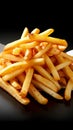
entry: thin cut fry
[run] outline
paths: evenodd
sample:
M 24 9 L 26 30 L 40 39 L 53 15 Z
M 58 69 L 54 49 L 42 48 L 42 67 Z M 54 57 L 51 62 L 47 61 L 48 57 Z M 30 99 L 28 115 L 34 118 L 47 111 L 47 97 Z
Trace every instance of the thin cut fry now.
M 20 93 L 21 96 L 24 97 L 27 95 L 29 88 L 32 78 L 34 70 L 32 69 L 34 68 L 29 68 L 27 71 L 24 82 L 23 83 Z
M 37 34 L 33 34 L 29 36 L 31 37 L 30 38 L 35 41 L 38 41 L 43 42 L 43 41 L 54 44 L 59 45 L 61 45 L 67 47 L 68 45 L 67 41 L 65 39 L 55 38 L 57 37 L 52 37 L 48 36 L 50 37 L 42 36 L 41 36 Z
M 60 80 L 60 78 L 58 72 L 55 67 L 50 58 L 45 54 L 44 56 L 45 60 L 45 61 L 47 65 L 50 70 L 50 71 L 53 76 L 55 80 Z
M 23 37 L 25 38 L 19 39 L 17 40 L 7 44 L 4 48 L 4 50 L 7 50 L 12 49 L 19 46 L 19 45 L 29 42 L 31 42 L 31 39 L 28 37 L 30 36 L 26 37 Z
M 45 36 L 43 37 L 48 36 L 54 32 L 54 29 L 52 28 L 48 29 L 47 30 L 42 32 L 38 35 L 43 36 Z
M 23 61 L 24 59 L 22 57 L 18 57 L 14 55 L 10 54 L 3 54 L 2 58 L 3 56 L 3 58 L 8 60 L 11 61 L 15 61 L 15 62 L 19 61 Z
M 66 61 L 62 63 L 57 65 L 56 67 L 57 71 L 64 68 L 65 67 L 71 64 L 71 61 Z
M 64 93 L 65 100 L 70 100 L 71 98 L 71 93 L 73 89 L 73 81 L 71 79 L 69 80 Z
M 26 68 L 25 67 L 27 68 L 27 64 L 28 65 L 26 61 L 22 61 L 24 62 L 15 62 L 15 63 L 10 65 L 6 67 L 0 71 L 0 75 L 3 76 L 6 74 L 10 73 L 16 70 L 18 70 L 22 68 Z
M 18 75 L 24 72 L 25 68 L 20 68 L 22 69 L 18 69 L 14 71 L 11 73 L 9 73 L 3 76 L 2 78 L 4 81 L 8 81 L 14 78 Z
M 38 28 L 36 28 L 32 30 L 31 33 L 32 34 L 39 34 L 40 33 L 40 29 Z
M 20 48 L 26 49 L 33 48 L 39 44 L 39 42 L 34 41 L 26 44 L 22 44 L 21 43 Z
M 34 58 L 39 58 L 40 57 L 45 53 L 51 48 L 51 44 L 49 44 L 45 47 L 46 48 L 42 50 L 37 53 L 36 54 L 35 56 L 34 54 Z
M 25 27 L 22 33 L 21 38 L 21 39 L 27 36 L 29 32 L 28 28 L 26 27 Z

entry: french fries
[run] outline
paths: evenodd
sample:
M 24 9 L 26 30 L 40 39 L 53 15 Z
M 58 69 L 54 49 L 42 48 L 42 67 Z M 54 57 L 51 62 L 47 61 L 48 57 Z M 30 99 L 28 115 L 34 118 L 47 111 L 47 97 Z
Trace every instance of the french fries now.
M 54 29 L 52 28 L 50 28 L 42 32 L 41 31 L 39 28 L 35 28 L 30 32 L 28 28 L 26 27 L 25 27 L 20 38 L 20 39 L 14 41 L 5 45 L 2 51 L 1 53 L 0 51 L 0 87 L 10 94 L 13 97 L 19 102 L 24 105 L 30 104 L 31 100 L 28 95 L 30 95 L 36 101 L 40 104 L 45 105 L 48 103 L 48 99 L 45 94 L 45 97 L 42 92 L 48 94 L 57 100 L 63 100 L 65 99 L 67 101 L 71 99 L 71 93 L 73 89 L 73 57 L 69 55 L 65 52 L 64 51 L 68 46 L 67 40 L 50 36 L 54 31 Z M 63 95 L 59 94 L 59 92 L 62 88 L 64 93 Z

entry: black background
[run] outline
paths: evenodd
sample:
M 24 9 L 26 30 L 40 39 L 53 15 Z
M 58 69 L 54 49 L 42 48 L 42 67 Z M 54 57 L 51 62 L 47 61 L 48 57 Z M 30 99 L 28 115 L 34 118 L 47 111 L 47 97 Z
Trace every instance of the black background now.
M 3 1 L 0 5 L 1 9 L 0 7 L 0 43 L 6 44 L 11 41 L 18 39 L 21 35 L 24 28 L 25 27 L 29 27 L 27 28 L 31 31 L 35 28 L 37 27 L 38 28 L 42 31 L 43 31 L 49 28 L 54 28 L 55 30 L 54 34 L 52 34 L 56 37 L 64 38 L 68 41 L 69 45 L 69 49 L 72 49 L 73 47 L 72 42 L 73 44 L 73 14 L 72 16 L 73 10 L 72 3 L 67 1 L 66 2 L 62 1 L 26 1 L 16 1 L 18 2 L 12 1 L 8 1 L 8 2 Z M 46 117 L 48 109 L 47 108 L 46 114 L 46 116 L 44 112 L 43 114 L 42 112 L 42 116 L 44 114 L 44 121 L 46 120 L 50 126 L 50 118 L 48 118 L 47 117 L 48 121 L 46 119 Z M 39 106 L 38 108 L 36 103 L 35 106 L 32 110 L 33 111 L 39 113 L 38 112 Z M 20 113 L 19 109 L 21 108 L 22 112 L 23 111 L 23 107 L 21 107 L 17 102 L 17 109 L 19 113 L 20 115 Z M 37 122 L 39 122 L 39 124 L 42 120 L 40 117 L 39 120 L 37 115 Z M 24 112 L 26 114 L 28 113 L 29 114 L 29 107 L 27 107 L 27 112 Z M 72 106 L 69 111 L 70 115 L 68 116 L 70 117 L 72 110 Z M 45 107 L 41 108 L 40 107 L 40 111 L 42 111 L 43 113 L 44 108 Z M 32 115 L 31 114 L 29 121 L 30 123 L 32 119 L 31 120 Z M 37 113 L 35 113 L 33 117 L 33 121 L 36 114 Z M 13 102 L 13 99 L 10 99 L 11 102 Z M 55 119 L 54 115 L 52 115 L 52 119 L 54 116 L 54 120 Z M 70 120 L 66 120 L 66 118 L 65 117 L 65 121 L 68 121 Z M 62 104 L 61 108 L 62 110 L 62 106 L 65 107 Z M 55 114 L 55 116 L 60 116 Z M 22 118 L 24 116 L 19 116 Z M 4 94 L 2 90 L 1 90 L 3 94 Z M 30 107 L 31 110 L 31 108 L 33 104 Z M 72 115 L 71 118 L 69 119 L 72 119 Z M 14 106 L 13 110 L 15 108 Z M 43 125 L 42 123 L 41 127 Z M 23 121 L 24 117 L 22 120 Z M 53 120 L 52 121 L 54 124 Z M 49 106 L 50 108 L 50 104 Z M 49 111 L 50 109 L 49 107 Z M 60 112 L 59 110 L 58 112 Z M 35 108 L 35 111 L 34 109 Z M 49 113 L 50 115 L 50 112 Z M 28 123 L 28 120 L 27 121 Z
M 27 26 L 31 32 L 35 27 L 37 27 L 42 31 L 43 31 L 51 27 L 55 29 L 54 36 L 60 37 L 64 38 L 70 42 L 73 42 L 73 36 L 72 38 L 73 30 L 73 16 L 72 14 L 73 10 L 72 3 L 69 1 L 63 2 L 65 1 L 23 1 L 25 2 L 21 1 L 14 2 L 16 1 L 11 1 L 5 2 L 5 1 L 0 4 L 1 7 L 0 12 L 0 32 L 6 33 L 10 32 L 9 33 L 13 31 L 13 32 L 17 32 L 16 33 L 15 37 L 18 38 L 18 34 L 20 36 L 25 26 Z M 5 43 L 5 39 L 4 42 L 0 36 L 0 40 Z M 6 44 L 8 42 L 7 40 Z M 12 40 L 14 40 L 13 38 Z

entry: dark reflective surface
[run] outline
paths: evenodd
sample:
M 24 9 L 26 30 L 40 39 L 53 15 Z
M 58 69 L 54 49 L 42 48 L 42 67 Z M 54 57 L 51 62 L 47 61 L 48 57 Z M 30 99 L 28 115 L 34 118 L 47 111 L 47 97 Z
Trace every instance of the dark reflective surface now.
M 58 121 L 58 122 L 61 121 L 71 121 L 73 118 L 73 92 L 72 95 L 71 101 L 68 101 L 70 102 L 56 100 L 49 96 L 48 97 L 49 101 L 47 105 L 43 106 L 39 104 L 30 97 L 31 101 L 29 105 L 25 106 L 22 105 L 18 102 L 12 97 L 7 93 L 4 90 L 0 89 L 0 120 L 9 121 L 25 121 L 38 120 L 38 119 L 42 121 L 44 120 L 47 121 L 55 121 L 53 122 Z M 47 96 L 46 94 L 45 96 Z

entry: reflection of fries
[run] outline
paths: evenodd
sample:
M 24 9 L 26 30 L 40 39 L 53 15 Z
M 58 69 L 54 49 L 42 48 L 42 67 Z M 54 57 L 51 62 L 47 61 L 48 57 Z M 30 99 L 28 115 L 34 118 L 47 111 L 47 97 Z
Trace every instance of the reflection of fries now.
M 28 95 L 30 95 L 39 103 L 44 105 L 48 103 L 48 98 L 45 97 L 47 96 L 44 96 L 42 92 L 43 92 L 50 95 L 51 96 L 56 99 L 61 100 L 65 99 L 66 100 L 70 100 L 71 98 L 71 92 L 73 89 L 73 66 L 72 61 L 73 63 L 73 57 L 65 53 L 64 50 L 67 48 L 68 44 L 66 40 L 64 39 L 57 38 L 49 36 L 54 32 L 54 29 L 52 28 L 46 30 L 42 32 L 41 33 L 39 28 L 37 28 L 33 29 L 30 33 L 29 30 L 27 27 L 25 27 L 20 38 L 20 39 L 17 40 L 7 44 L 4 48 L 2 52 L 0 54 L 0 84 L 1 88 L 2 88 L 11 95 L 18 101 L 22 104 L 25 105 L 29 104 L 30 100 Z M 57 93 L 63 88 L 64 90 L 64 96 L 61 96 L 61 94 Z

